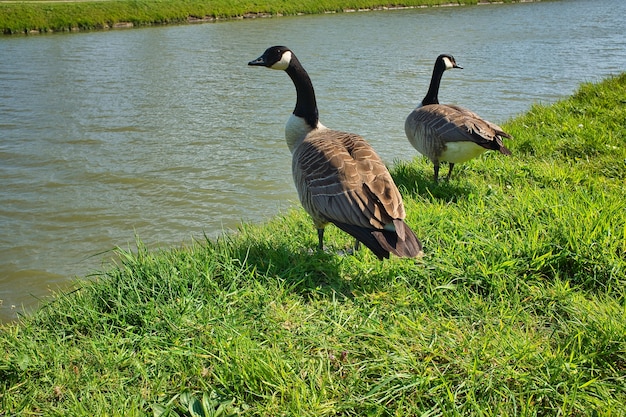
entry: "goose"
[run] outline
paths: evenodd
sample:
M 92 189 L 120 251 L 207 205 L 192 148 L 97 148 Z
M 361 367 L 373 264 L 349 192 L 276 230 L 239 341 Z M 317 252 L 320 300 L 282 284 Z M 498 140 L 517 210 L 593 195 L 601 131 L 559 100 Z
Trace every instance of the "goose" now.
M 442 75 L 446 70 L 455 68 L 462 69 L 456 62 L 453 56 L 446 54 L 441 54 L 436 59 L 428 92 L 422 101 L 408 116 L 405 121 L 405 132 L 409 141 L 416 150 L 431 160 L 434 165 L 434 181 L 438 181 L 440 161 L 445 161 L 449 163 L 449 171 L 446 179 L 449 180 L 455 164 L 465 162 L 480 155 L 487 150 L 496 150 L 505 155 L 511 155 L 511 151 L 504 146 L 502 138 L 513 138 L 496 124 L 483 119 L 475 113 L 465 108 L 454 105 L 439 104 L 438 93 Z
M 284 46 L 269 47 L 259 58 L 249 62 L 249 66 L 261 66 L 276 70 L 283 70 L 290 76 L 296 89 L 296 105 L 285 126 L 285 138 L 292 155 L 292 174 L 301 204 L 312 219 L 318 233 L 318 250 L 323 250 L 324 227 L 331 223 L 356 238 L 355 250 L 361 242 L 381 260 L 389 257 L 391 253 L 399 257 L 417 258 L 423 254 L 421 242 L 405 222 L 405 211 L 401 195 L 384 163 L 371 146 L 359 135 L 330 129 L 320 123 L 315 93 L 310 77 L 292 51 Z

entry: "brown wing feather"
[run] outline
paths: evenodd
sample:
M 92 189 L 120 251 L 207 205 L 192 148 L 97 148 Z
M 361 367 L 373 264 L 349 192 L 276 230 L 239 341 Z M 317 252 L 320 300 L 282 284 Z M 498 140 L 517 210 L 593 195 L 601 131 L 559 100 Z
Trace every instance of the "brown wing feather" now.
M 431 137 L 435 143 L 426 145 L 427 148 L 439 149 L 447 142 L 470 141 L 488 149 L 500 150 L 504 148 L 503 153 L 510 153 L 503 145 L 502 138 L 512 138 L 509 134 L 505 132 L 497 125 L 481 118 L 474 112 L 459 106 L 451 105 L 433 104 L 416 109 L 411 115 L 412 123 L 416 126 L 421 126 L 425 138 Z
M 381 229 L 395 219 L 405 219 L 405 213 L 401 196 L 382 160 L 362 137 L 352 134 L 325 129 L 311 133 L 293 153 L 293 170 L 294 178 L 302 204 L 318 225 L 330 222 L 335 222 L 369 228 Z

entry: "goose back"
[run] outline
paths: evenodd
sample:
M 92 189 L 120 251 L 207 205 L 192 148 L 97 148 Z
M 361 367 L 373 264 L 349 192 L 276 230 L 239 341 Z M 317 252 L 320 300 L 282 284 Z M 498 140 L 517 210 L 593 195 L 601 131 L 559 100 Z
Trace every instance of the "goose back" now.
M 294 151 L 292 162 L 293 177 L 302 205 L 311 216 L 318 227 L 330 222 L 348 224 L 365 228 L 383 229 L 395 219 L 404 219 L 406 215 L 400 194 L 389 172 L 381 159 L 367 142 L 359 135 L 327 129 L 319 129 L 310 133 Z
M 504 145 L 502 139 L 512 137 L 497 125 L 481 118 L 475 113 L 467 109 L 454 105 L 432 104 L 417 108 L 408 116 L 405 122 L 405 132 L 409 141 L 416 150 L 433 161 L 437 160 L 455 163 L 465 162 L 481 154 L 487 150 L 496 150 L 506 155 L 512 154 Z

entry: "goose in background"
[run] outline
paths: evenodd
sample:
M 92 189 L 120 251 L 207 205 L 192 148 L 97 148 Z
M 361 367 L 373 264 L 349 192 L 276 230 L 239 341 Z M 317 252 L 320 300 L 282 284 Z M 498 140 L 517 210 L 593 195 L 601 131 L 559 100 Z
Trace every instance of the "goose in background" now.
M 285 46 L 269 47 L 259 58 L 247 63 L 252 66 L 261 66 L 286 72 L 294 83 L 297 95 L 295 108 L 286 125 L 285 132 L 286 141 L 292 154 L 292 173 L 301 203 L 313 220 L 318 232 L 318 249 L 323 250 L 324 227 L 330 222 L 354 237 L 366 246 L 380 259 L 389 258 L 390 253 L 400 257 L 418 257 L 422 255 L 422 245 L 415 234 L 404 221 L 405 211 L 400 193 L 382 160 L 368 143 L 359 135 L 329 129 L 320 123 L 314 90 L 309 76 L 293 52 Z
M 409 141 L 416 150 L 431 160 L 434 165 L 434 181 L 438 181 L 440 161 L 445 161 L 449 163 L 449 171 L 446 179 L 450 180 L 454 164 L 465 162 L 480 155 L 487 150 L 496 150 L 505 155 L 511 155 L 510 150 L 505 147 L 502 138 L 512 138 L 509 134 L 503 131 L 501 127 L 482 118 L 470 110 L 454 105 L 439 104 L 438 93 L 442 76 L 446 70 L 455 68 L 462 69 L 451 55 L 441 54 L 436 59 L 428 92 L 417 108 L 408 115 L 405 122 L 405 132 Z

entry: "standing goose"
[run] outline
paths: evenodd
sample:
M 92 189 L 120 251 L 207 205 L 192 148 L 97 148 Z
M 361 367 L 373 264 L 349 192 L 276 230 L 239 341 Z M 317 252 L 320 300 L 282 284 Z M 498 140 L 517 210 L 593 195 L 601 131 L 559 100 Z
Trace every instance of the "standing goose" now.
M 512 137 L 497 125 L 483 119 L 468 109 L 453 105 L 439 104 L 438 93 L 442 76 L 447 69 L 457 68 L 462 69 L 451 55 L 441 54 L 436 59 L 428 92 L 417 108 L 410 113 L 405 122 L 405 132 L 409 141 L 418 152 L 427 157 L 434 163 L 434 181 L 438 182 L 439 166 L 440 161 L 445 161 L 449 163 L 449 171 L 446 179 L 449 180 L 455 163 L 462 163 L 480 155 L 487 150 L 496 150 L 505 155 L 512 154 L 503 144 L 502 139 Z
M 414 233 L 404 221 L 405 213 L 401 196 L 390 174 L 381 159 L 367 142 L 359 135 L 329 129 L 320 123 L 314 90 L 309 76 L 293 52 L 285 46 L 269 47 L 258 59 L 248 62 L 252 66 L 261 66 L 287 72 L 295 85 L 297 96 L 296 106 L 286 125 L 285 131 L 286 141 L 292 154 L 292 173 L 301 203 L 313 220 L 318 232 L 319 250 L 323 250 L 323 238 L 324 228 L 328 223 L 332 223 L 355 238 L 373 251 L 379 259 L 389 258 L 390 252 L 399 257 L 417 257 L 422 255 L 422 245 Z

